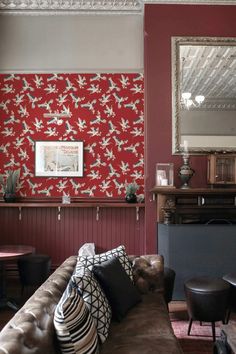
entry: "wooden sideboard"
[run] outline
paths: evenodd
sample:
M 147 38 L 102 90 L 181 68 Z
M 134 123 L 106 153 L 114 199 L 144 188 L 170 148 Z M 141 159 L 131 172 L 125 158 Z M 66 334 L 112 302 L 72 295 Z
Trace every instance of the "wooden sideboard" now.
M 174 188 L 154 187 L 152 191 L 156 198 L 157 202 L 157 222 L 167 224 L 204 224 L 215 219 L 227 222 L 236 223 L 236 188 L 198 188 L 180 189 Z

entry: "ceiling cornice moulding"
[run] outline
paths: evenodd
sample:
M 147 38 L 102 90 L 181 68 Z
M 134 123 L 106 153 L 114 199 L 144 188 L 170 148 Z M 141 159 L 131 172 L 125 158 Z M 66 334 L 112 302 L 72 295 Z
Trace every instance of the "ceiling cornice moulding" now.
M 72 14 L 70 15 L 79 14 L 143 14 L 144 4 L 184 4 L 215 5 L 236 5 L 236 0 L 169 0 L 0 0 L 0 14 L 27 14 L 32 15 L 36 14 L 49 15 Z

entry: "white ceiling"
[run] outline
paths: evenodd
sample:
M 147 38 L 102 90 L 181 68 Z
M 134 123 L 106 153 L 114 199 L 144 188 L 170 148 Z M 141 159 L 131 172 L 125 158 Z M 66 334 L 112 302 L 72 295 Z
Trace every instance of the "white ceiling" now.
M 131 13 L 142 14 L 145 3 L 169 4 L 173 3 L 178 4 L 209 4 L 216 5 L 214 4 L 236 5 L 236 0 L 0 0 L 0 12 L 7 14 L 46 14 L 58 14 L 62 13 L 73 14 L 81 14 L 85 13 L 98 14 L 102 13 L 111 14 L 118 14 Z

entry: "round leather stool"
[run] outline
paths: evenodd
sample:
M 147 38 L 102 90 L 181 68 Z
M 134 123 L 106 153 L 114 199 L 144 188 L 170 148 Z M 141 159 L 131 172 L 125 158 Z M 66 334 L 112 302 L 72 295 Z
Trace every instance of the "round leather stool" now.
M 164 267 L 164 296 L 166 304 L 168 305 L 168 304 L 172 299 L 174 286 L 175 278 L 176 274 L 174 270 L 170 268 L 166 267 Z
M 232 311 L 236 312 L 236 278 L 236 274 L 234 273 L 230 273 L 225 275 L 224 274 L 223 279 L 226 281 L 230 284 L 230 298 L 229 302 L 230 304 L 227 317 L 227 323 L 228 323 L 230 316 L 231 311 Z
M 230 285 L 224 280 L 219 278 L 201 277 L 197 277 L 189 280 L 184 284 L 184 288 L 186 296 L 187 307 L 189 318 L 188 335 L 190 335 L 191 328 L 193 320 L 197 320 L 201 322 L 211 322 L 212 326 L 212 331 L 213 341 L 215 341 L 215 321 L 221 321 L 225 323 L 229 302 L 230 289 Z
M 22 286 L 22 293 L 23 295 L 24 287 L 27 286 L 40 286 L 48 277 L 50 273 L 51 264 L 51 260 L 50 256 L 42 254 L 32 254 L 27 256 L 23 257 L 18 260 L 18 266 L 21 284 Z

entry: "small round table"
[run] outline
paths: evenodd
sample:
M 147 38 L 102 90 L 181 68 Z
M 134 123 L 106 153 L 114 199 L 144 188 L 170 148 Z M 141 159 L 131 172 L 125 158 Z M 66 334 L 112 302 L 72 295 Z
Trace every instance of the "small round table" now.
M 31 246 L 23 245 L 0 245 L 0 308 L 9 307 L 15 310 L 18 310 L 18 306 L 14 303 L 14 301 L 9 300 L 6 295 L 6 277 L 5 266 L 6 262 L 13 260 L 16 260 L 25 255 L 34 253 L 35 252 L 35 248 Z

